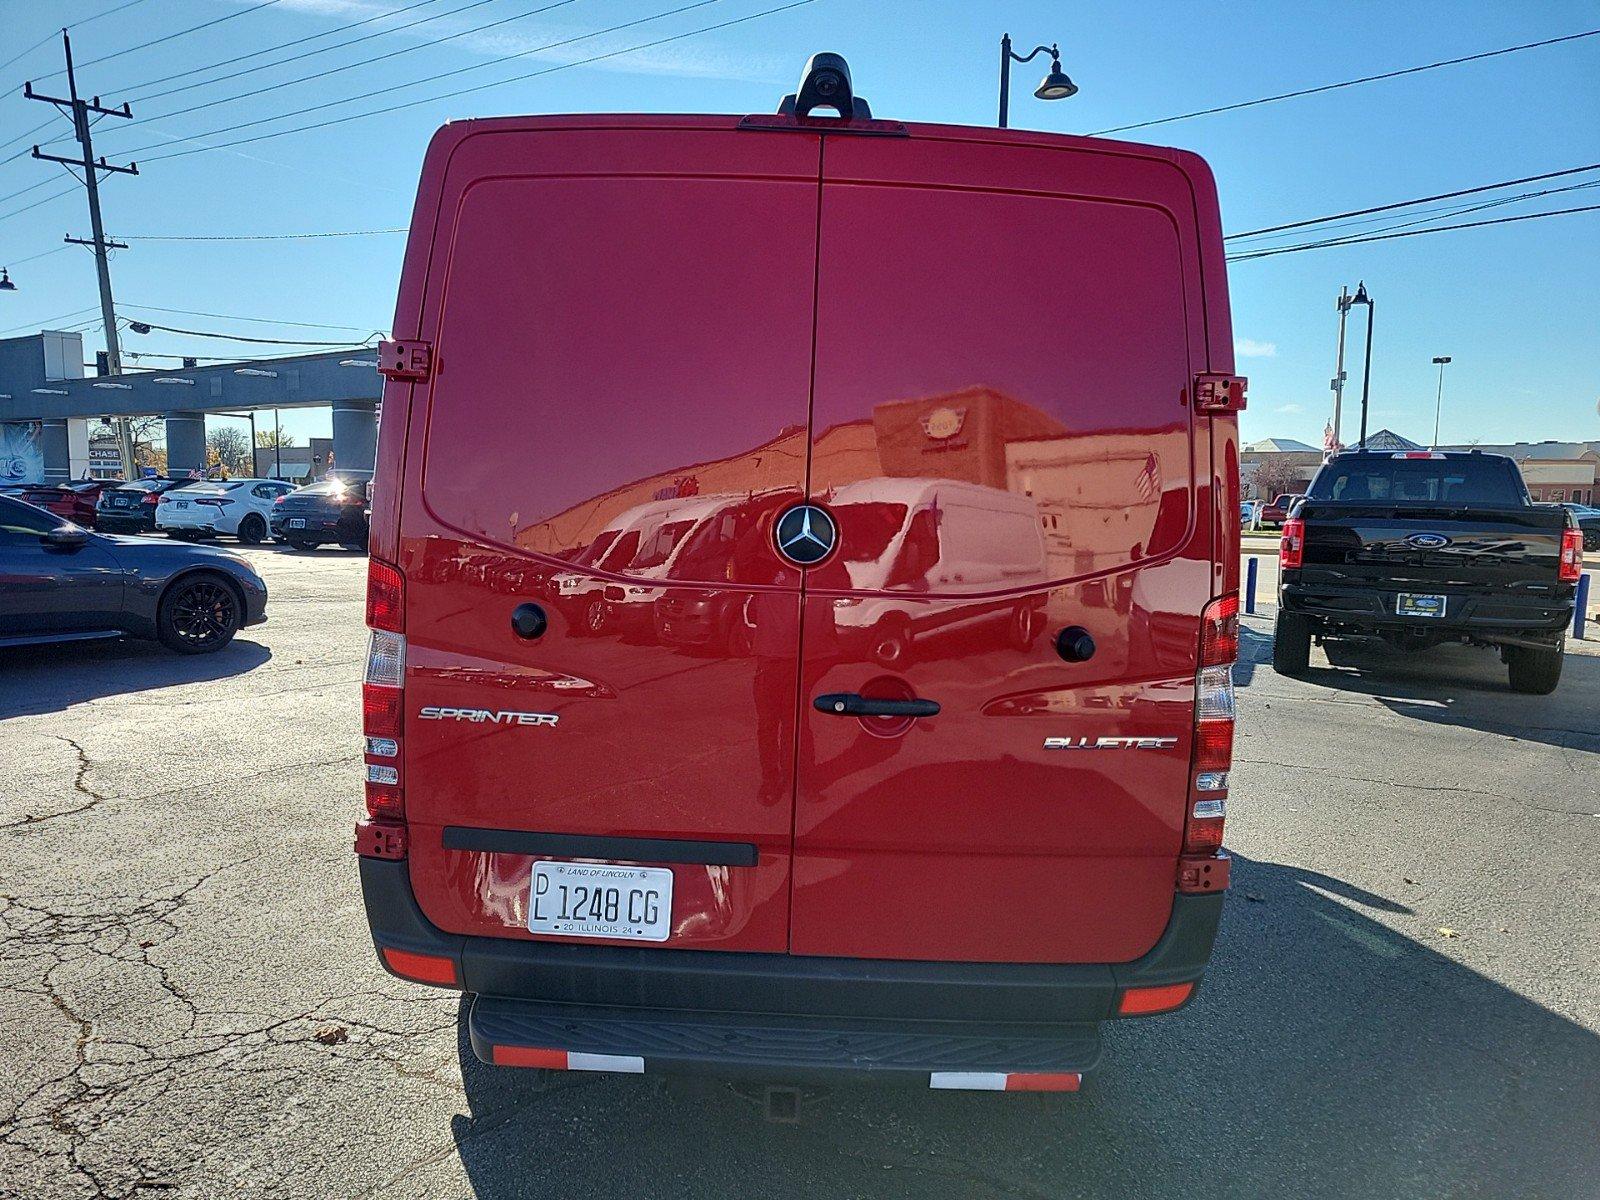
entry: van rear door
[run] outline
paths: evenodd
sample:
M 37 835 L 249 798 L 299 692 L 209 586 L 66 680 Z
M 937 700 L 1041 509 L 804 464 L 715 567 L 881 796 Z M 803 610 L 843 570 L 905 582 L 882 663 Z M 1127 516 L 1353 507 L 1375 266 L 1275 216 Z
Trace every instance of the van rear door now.
M 415 389 L 407 438 L 400 555 L 406 587 L 404 787 L 413 886 L 426 916 L 450 933 L 529 938 L 529 878 L 536 859 L 632 862 L 673 875 L 668 947 L 780 951 L 787 948 L 799 582 L 767 553 L 700 555 L 663 580 L 641 566 L 643 549 L 712 496 L 801 495 L 804 488 L 820 146 L 815 134 L 737 132 L 735 118 L 602 118 L 476 121 L 440 131 L 425 168 L 424 196 L 437 189 L 436 225 L 421 291 L 420 337 L 432 343 L 433 379 Z M 618 636 L 603 619 L 590 629 L 583 616 L 613 588 L 637 609 L 653 604 L 667 588 L 716 595 L 764 618 L 757 655 L 686 655 L 656 642 L 648 620 Z M 549 625 L 535 638 L 514 633 L 511 614 L 528 602 L 545 607 Z
M 1206 352 L 1197 215 L 1215 196 L 1167 151 L 1029 144 L 1025 136 L 915 126 L 907 138 L 828 137 L 824 151 L 810 484 L 815 503 L 838 503 L 839 561 L 810 570 L 806 581 L 791 950 L 799 954 L 980 961 L 1123 962 L 1152 947 L 1169 920 L 1188 789 L 1199 615 L 1212 594 L 1211 527 L 1196 480 L 1210 472 L 1187 397 Z M 934 700 L 937 717 L 860 717 L 815 703 L 820 695 Z M 1078 625 L 1096 648 L 1089 661 L 1066 663 L 1053 649 L 1058 632 Z

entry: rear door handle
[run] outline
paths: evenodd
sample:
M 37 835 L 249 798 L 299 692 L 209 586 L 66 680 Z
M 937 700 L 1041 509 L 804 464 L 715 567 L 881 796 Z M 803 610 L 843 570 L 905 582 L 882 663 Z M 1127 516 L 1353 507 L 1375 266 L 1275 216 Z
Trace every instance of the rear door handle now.
M 939 702 L 923 699 L 887 699 L 869 698 L 853 693 L 819 694 L 812 703 L 817 711 L 831 715 L 856 716 L 881 716 L 930 717 L 940 714 Z

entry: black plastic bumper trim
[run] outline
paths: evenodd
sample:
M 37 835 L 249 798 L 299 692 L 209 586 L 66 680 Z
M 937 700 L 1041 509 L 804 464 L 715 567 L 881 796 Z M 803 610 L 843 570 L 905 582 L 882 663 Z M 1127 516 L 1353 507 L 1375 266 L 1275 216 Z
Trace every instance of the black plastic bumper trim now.
M 599 946 L 447 934 L 430 923 L 416 902 L 406 862 L 361 858 L 360 867 L 366 911 L 375 945 L 452 958 L 465 991 L 503 998 L 559 1004 L 680 1012 L 746 1014 L 753 1018 L 814 1016 L 913 1021 L 1074 1023 L 1112 1018 L 1122 989 L 1199 980 L 1205 971 L 1221 918 L 1225 894 L 1175 894 L 1169 925 L 1150 951 L 1132 962 L 1117 964 L 1029 964 L 912 961 L 798 956 L 780 953 Z
M 546 856 L 568 856 L 623 861 L 716 865 L 750 867 L 757 865 L 759 849 L 752 843 L 583 835 L 448 826 L 443 829 L 443 847 L 454 850 Z

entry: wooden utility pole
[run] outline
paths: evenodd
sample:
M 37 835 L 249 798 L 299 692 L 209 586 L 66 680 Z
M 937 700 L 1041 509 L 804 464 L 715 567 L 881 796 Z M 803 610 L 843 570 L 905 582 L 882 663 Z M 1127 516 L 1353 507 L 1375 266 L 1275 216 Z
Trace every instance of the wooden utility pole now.
M 62 33 L 69 93 L 67 99 L 36 93 L 29 82 L 25 83 L 25 98 L 53 104 L 71 119 L 81 152 L 81 158 L 70 158 L 44 153 L 36 144 L 32 149 L 33 158 L 80 168 L 88 196 L 92 239 L 64 238 L 69 243 L 91 246 L 95 252 L 101 309 L 109 370 L 112 376 L 121 375 L 120 347 L 109 272 L 108 249 L 126 249 L 124 244 L 108 241 L 105 236 L 99 197 L 99 175 L 104 174 L 138 174 L 137 163 L 122 166 L 110 164 L 102 156 L 97 162 L 94 157 L 90 124 L 90 114 L 131 118 L 131 109 L 127 103 L 116 109 L 104 107 L 97 95 L 87 102 L 78 96 L 70 39 L 65 28 Z M 125 479 L 132 480 L 137 477 L 130 421 L 124 416 L 115 420 Z

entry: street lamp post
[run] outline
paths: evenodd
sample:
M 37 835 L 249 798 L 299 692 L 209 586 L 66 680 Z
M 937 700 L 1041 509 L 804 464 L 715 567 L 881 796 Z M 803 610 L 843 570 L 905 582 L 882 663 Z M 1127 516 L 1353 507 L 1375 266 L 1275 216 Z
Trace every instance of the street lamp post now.
M 1442 406 L 1442 390 L 1444 374 L 1444 366 L 1452 361 L 1451 356 L 1436 356 L 1431 361 L 1439 367 L 1436 400 L 1436 414 L 1433 440 L 1430 449 L 1437 449 L 1439 443 L 1440 421 Z
M 1364 449 L 1367 438 L 1373 327 L 1375 304 L 1366 291 L 1364 281 L 1358 283 L 1357 294 L 1351 298 L 1350 304 L 1364 304 L 1368 308 L 1367 331 L 1365 351 L 1362 391 L 1360 435 L 1358 445 L 1358 449 Z
M 1335 374 L 1330 386 L 1334 394 L 1333 416 L 1331 424 L 1332 434 L 1332 446 L 1326 449 L 1329 455 L 1340 446 L 1340 436 L 1343 388 L 1346 376 L 1344 365 L 1347 316 L 1352 303 L 1347 286 L 1342 286 L 1337 305 L 1339 316 L 1339 327 Z
M 1014 53 L 1009 34 L 1003 34 L 1001 41 L 999 103 L 998 124 L 1000 128 L 1008 128 L 1009 88 L 1010 66 L 1012 62 L 1027 63 L 1040 54 L 1048 52 L 1052 59 L 1052 69 L 1034 92 L 1036 98 L 1047 100 L 1066 99 L 1077 93 L 1078 87 L 1061 69 L 1058 44 L 1037 46 L 1025 56 Z

